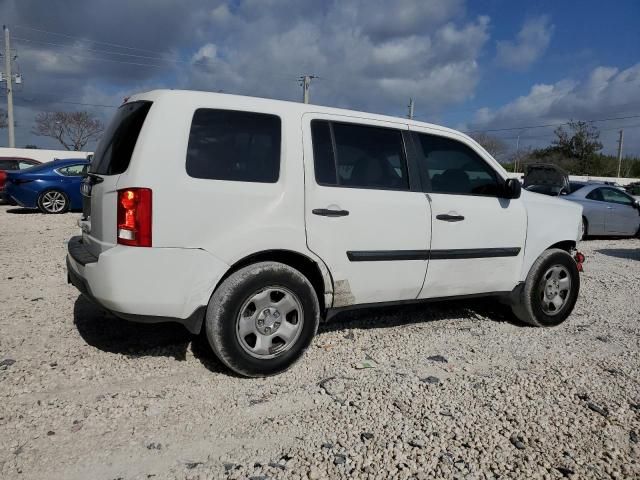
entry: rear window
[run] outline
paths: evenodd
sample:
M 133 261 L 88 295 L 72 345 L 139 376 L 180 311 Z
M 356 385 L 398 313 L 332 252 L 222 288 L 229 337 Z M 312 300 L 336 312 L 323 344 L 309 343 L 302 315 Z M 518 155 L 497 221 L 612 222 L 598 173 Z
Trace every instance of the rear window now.
M 15 160 L 4 160 L 0 159 L 0 170 L 13 170 L 17 169 L 18 165 L 17 161 Z
M 221 180 L 268 183 L 276 183 L 279 177 L 281 142 L 281 119 L 274 115 L 259 113 L 213 109 L 199 109 L 194 112 L 189 138 L 186 163 L 187 174 L 195 178 Z
M 579 183 L 570 182 L 570 193 L 573 193 L 579 190 L 585 186 L 585 184 Z
M 142 127 L 152 103 L 148 101 L 137 101 L 125 104 L 118 108 L 115 116 L 109 125 L 98 145 L 91 163 L 90 172 L 103 175 L 116 175 L 125 172 L 128 168 L 135 145 Z

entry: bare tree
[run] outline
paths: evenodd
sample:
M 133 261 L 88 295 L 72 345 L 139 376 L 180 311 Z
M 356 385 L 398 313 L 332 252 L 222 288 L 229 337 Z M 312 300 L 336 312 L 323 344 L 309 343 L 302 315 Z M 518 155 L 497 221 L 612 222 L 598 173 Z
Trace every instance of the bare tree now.
M 2 129 L 7 128 L 8 124 L 8 119 L 6 110 L 0 109 L 0 129 Z
M 35 135 L 50 137 L 57 140 L 68 150 L 81 151 L 89 141 L 97 139 L 104 129 L 103 122 L 84 110 L 81 112 L 42 112 L 37 114 L 35 120 L 35 125 L 32 131 Z
M 502 140 L 496 137 L 489 135 L 485 133 L 478 132 L 471 135 L 473 139 L 477 141 L 481 146 L 495 158 L 497 159 L 503 155 L 507 152 L 508 148 L 507 144 Z

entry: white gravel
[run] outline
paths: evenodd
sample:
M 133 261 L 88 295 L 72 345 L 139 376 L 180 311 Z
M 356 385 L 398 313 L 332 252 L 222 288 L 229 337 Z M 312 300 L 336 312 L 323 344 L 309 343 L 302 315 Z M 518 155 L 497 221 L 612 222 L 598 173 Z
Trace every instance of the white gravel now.
M 6 206 L 0 207 L 0 479 L 46 479 L 369 478 L 640 478 L 640 240 L 590 240 L 580 245 L 587 257 L 582 290 L 576 310 L 564 325 L 549 330 L 511 324 L 505 310 L 488 301 L 452 302 L 347 314 L 324 326 L 303 360 L 287 373 L 266 379 L 236 378 L 218 362 L 203 343 L 176 325 L 135 325 L 105 314 L 66 283 L 64 260 L 67 239 L 76 232 L 77 213 L 50 217 Z

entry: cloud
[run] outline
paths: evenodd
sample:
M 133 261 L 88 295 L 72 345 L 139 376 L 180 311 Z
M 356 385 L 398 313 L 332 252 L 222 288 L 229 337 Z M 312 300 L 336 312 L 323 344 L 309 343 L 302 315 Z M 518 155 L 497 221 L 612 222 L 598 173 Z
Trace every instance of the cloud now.
M 406 1 L 391 5 L 386 2 L 311 2 L 312 14 L 301 8 L 300 2 L 272 1 L 262 2 L 244 2 L 235 10 L 224 10 L 224 22 L 218 22 L 219 12 L 208 17 L 216 19 L 215 33 L 198 47 L 200 52 L 210 44 L 216 44 L 216 57 L 205 68 L 196 66 L 181 77 L 181 84 L 187 87 L 221 89 L 228 92 L 297 100 L 301 94 L 295 80 L 300 74 L 311 73 L 321 77 L 312 84 L 312 102 L 317 103 L 391 113 L 402 112 L 409 97 L 415 97 L 422 107 L 437 110 L 451 103 L 463 101 L 472 96 L 480 76 L 478 59 L 488 39 L 489 18 L 484 16 L 466 20 L 462 14 L 462 2 L 422 1 Z
M 580 80 L 564 79 L 552 84 L 535 84 L 526 95 L 517 98 L 496 109 L 482 108 L 477 111 L 472 122 L 466 127 L 470 130 L 489 130 L 561 123 L 571 120 L 588 120 L 636 116 L 640 110 L 640 62 L 623 70 L 614 67 L 600 66 L 593 69 L 586 78 Z M 616 130 L 626 125 L 636 127 L 640 120 L 636 118 L 617 121 L 597 122 L 596 126 L 603 130 L 605 151 L 613 151 L 616 142 L 608 138 L 615 136 Z M 522 129 L 523 134 L 543 137 L 552 135 L 552 128 L 545 129 Z M 630 135 L 626 151 L 639 151 L 640 143 Z M 509 135 L 513 136 L 515 131 L 508 131 Z M 548 140 L 542 137 L 541 143 Z
M 535 62 L 545 51 L 550 43 L 554 28 L 549 22 L 548 16 L 540 16 L 526 21 L 514 41 L 497 41 L 497 52 L 496 59 L 498 64 L 514 70 L 525 70 Z

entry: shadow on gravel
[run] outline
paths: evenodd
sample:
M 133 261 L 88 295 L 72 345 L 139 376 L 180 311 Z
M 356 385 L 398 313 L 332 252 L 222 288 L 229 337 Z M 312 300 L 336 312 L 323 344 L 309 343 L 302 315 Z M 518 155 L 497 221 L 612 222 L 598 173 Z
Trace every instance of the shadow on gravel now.
M 19 207 L 14 207 L 16 208 L 10 208 L 6 210 L 6 213 L 15 214 L 37 214 L 41 213 L 39 210 L 35 209 L 31 209 Z
M 367 329 L 384 328 L 421 323 L 459 319 L 477 319 L 477 316 L 498 322 L 507 322 L 516 326 L 529 327 L 514 316 L 509 307 L 492 298 L 484 299 L 460 300 L 416 303 L 412 304 L 356 309 L 338 313 L 327 322 L 320 325 L 319 334 L 334 331 L 350 328 Z
M 623 259 L 627 259 L 640 261 L 640 242 L 637 248 L 625 249 L 612 248 L 610 249 L 599 249 L 595 252 L 609 256 Z
M 78 295 L 74 307 L 74 322 L 81 337 L 90 345 L 103 351 L 125 355 L 132 357 L 161 356 L 171 357 L 179 361 L 184 361 L 190 344 L 194 355 L 209 371 L 229 373 L 212 352 L 203 336 L 193 336 L 182 326 L 176 323 L 169 323 L 147 324 L 131 322 L 115 317 L 82 295 Z

